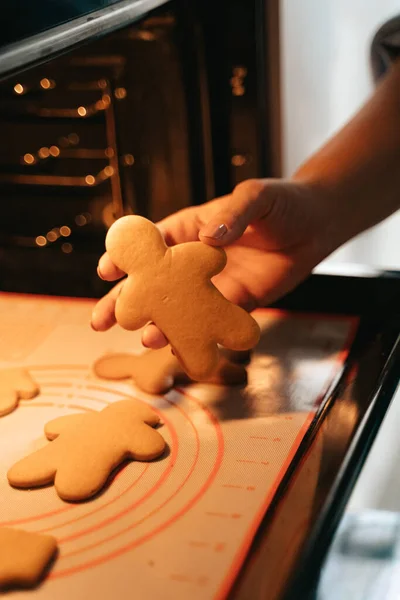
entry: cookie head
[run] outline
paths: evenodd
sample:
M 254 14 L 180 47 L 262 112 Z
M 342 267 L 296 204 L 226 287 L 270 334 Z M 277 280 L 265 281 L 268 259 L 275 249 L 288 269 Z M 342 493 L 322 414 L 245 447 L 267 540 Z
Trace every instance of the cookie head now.
M 110 257 L 114 264 L 126 273 L 131 274 L 138 273 L 158 264 L 164 256 L 167 248 L 161 233 L 153 223 L 142 217 L 135 215 L 130 215 L 118 219 L 110 228 L 106 237 L 106 249 Z

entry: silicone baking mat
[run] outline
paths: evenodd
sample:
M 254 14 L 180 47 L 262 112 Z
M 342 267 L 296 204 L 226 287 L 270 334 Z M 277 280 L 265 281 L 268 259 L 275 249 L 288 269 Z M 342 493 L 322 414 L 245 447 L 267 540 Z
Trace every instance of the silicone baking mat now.
M 137 390 L 128 382 L 110 382 L 98 379 L 90 372 L 93 361 L 106 352 L 141 351 L 140 332 L 126 332 L 117 327 L 106 333 L 94 333 L 89 326 L 92 301 L 48 298 L 3 294 L 0 298 L 0 367 L 25 365 L 40 385 L 41 393 L 34 399 L 22 402 L 14 412 L 0 420 L 0 524 L 53 534 L 59 541 L 59 557 L 47 579 L 35 591 L 10 593 L 13 598 L 33 598 L 39 600 L 129 597 L 144 599 L 212 599 L 225 597 L 237 574 L 258 526 L 326 391 L 340 372 L 358 322 L 352 318 L 262 310 L 255 313 L 264 333 L 248 368 L 248 385 L 244 388 L 228 388 L 195 384 L 173 390 L 163 397 L 149 396 Z M 114 474 L 104 492 L 88 503 L 66 504 L 58 498 L 53 487 L 30 490 L 14 490 L 7 484 L 6 471 L 15 461 L 44 444 L 43 426 L 50 419 L 73 412 L 98 410 L 126 396 L 132 396 L 151 405 L 161 414 L 163 425 L 160 429 L 170 448 L 163 458 L 151 463 L 132 462 Z

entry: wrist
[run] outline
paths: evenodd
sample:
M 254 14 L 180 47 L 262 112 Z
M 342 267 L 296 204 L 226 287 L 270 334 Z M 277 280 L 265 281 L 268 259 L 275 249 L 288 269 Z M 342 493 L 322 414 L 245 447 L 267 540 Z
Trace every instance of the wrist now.
M 352 208 L 349 191 L 328 181 L 307 174 L 307 176 L 299 170 L 291 180 L 305 188 L 309 204 L 309 209 L 314 215 L 314 232 L 319 260 L 323 260 L 346 242 L 359 233 L 357 226 L 357 218 Z

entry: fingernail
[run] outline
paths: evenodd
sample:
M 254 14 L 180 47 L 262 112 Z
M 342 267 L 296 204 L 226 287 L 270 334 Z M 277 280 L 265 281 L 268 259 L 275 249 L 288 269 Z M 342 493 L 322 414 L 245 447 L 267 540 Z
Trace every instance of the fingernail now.
M 104 278 L 101 272 L 99 264 L 97 267 L 97 273 L 99 278 L 103 280 L 104 280 Z
M 222 238 L 227 232 L 228 230 L 227 226 L 225 224 L 221 224 L 217 226 L 213 224 L 208 224 L 200 233 L 202 236 L 218 240 Z

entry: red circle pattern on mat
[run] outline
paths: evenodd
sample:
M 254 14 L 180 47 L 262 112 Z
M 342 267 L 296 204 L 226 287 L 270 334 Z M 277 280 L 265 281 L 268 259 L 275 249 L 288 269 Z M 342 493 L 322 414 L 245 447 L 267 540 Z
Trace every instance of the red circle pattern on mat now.
M 205 480 L 199 484 L 185 504 L 170 514 L 167 519 L 130 541 L 108 551 L 106 544 L 130 532 L 157 513 L 171 502 L 187 484 L 194 472 L 199 459 L 200 449 L 200 441 L 197 429 L 190 416 L 181 405 L 164 398 L 174 410 L 178 411 L 189 427 L 195 443 L 194 455 L 184 477 L 161 503 L 140 518 L 117 531 L 91 543 L 63 553 L 63 544 L 101 530 L 125 515 L 130 514 L 159 490 L 168 479 L 179 454 L 179 437 L 175 427 L 165 412 L 156 409 L 167 428 L 171 439 L 170 455 L 165 460 L 166 466 L 154 484 L 143 495 L 127 506 L 111 515 L 91 525 L 67 535 L 58 537 L 56 531 L 62 527 L 81 521 L 117 503 L 119 499 L 133 490 L 152 465 L 146 464 L 125 489 L 102 504 L 95 503 L 91 510 L 74 518 L 73 513 L 78 505 L 70 505 L 38 515 L 2 523 L 2 525 L 12 525 L 40 521 L 56 515 L 67 513 L 68 518 L 54 526 L 40 527 L 35 531 L 51 533 L 59 539 L 60 555 L 53 572 L 49 575 L 50 579 L 65 577 L 89 569 L 113 559 L 142 544 L 170 526 L 193 507 L 210 486 L 220 467 L 223 455 L 223 436 L 218 422 L 209 410 L 198 401 L 183 390 L 179 390 L 179 394 L 187 401 L 195 404 L 206 416 L 208 423 L 212 425 L 216 442 L 216 454 L 205 475 Z M 79 404 L 81 390 L 83 400 L 99 401 L 103 407 L 107 404 L 128 395 L 107 384 L 102 385 L 83 379 L 88 369 L 77 365 L 56 365 L 44 367 L 29 367 L 44 393 L 47 385 L 51 388 L 61 386 L 68 374 L 68 380 L 79 380 L 79 391 L 73 395 L 74 408 L 91 409 Z M 85 555 L 92 549 L 104 546 L 104 553 L 92 558 L 82 556 L 82 561 L 70 567 L 63 567 L 63 558 Z M 95 396 L 100 392 L 109 396 L 109 402 Z M 36 405 L 40 407 L 44 404 L 39 396 Z M 31 401 L 25 405 L 33 408 L 36 401 Z M 56 381 L 57 375 L 62 377 L 60 384 Z M 62 406 L 68 406 L 64 400 Z M 50 403 L 56 405 L 57 401 Z

